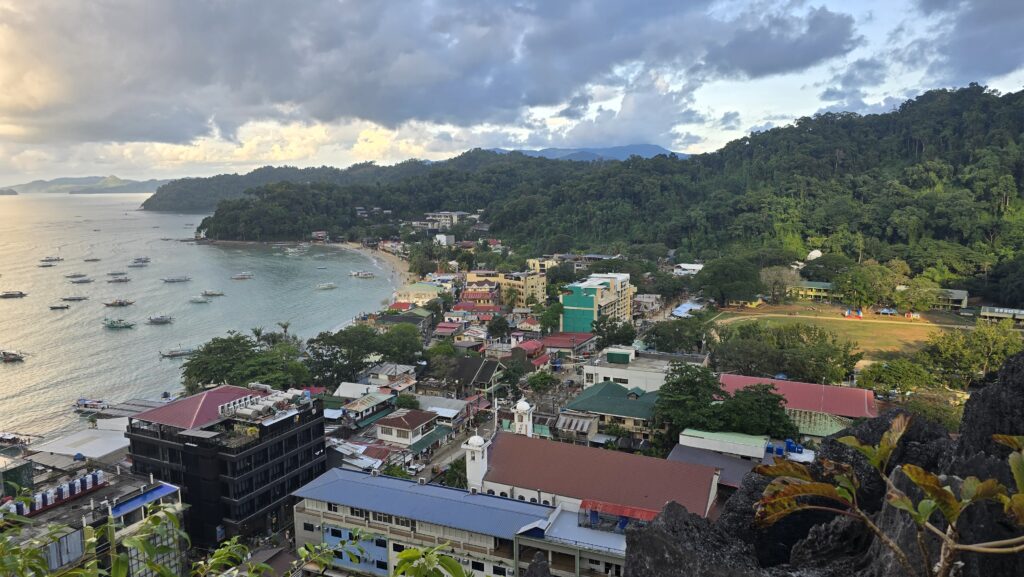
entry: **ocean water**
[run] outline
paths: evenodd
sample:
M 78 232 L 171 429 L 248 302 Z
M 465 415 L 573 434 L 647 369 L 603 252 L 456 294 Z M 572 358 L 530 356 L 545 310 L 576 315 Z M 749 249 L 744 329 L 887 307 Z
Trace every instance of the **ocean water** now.
M 277 322 L 290 322 L 289 332 L 305 338 L 340 327 L 360 313 L 378 309 L 395 289 L 392 270 L 365 255 L 334 247 L 314 247 L 293 256 L 279 246 L 207 245 L 186 242 L 203 216 L 152 213 L 136 210 L 147 195 L 111 195 L 42 195 L 0 196 L 0 291 L 19 290 L 29 294 L 23 299 L 0 299 L 0 349 L 27 352 L 26 362 L 0 364 L 0 431 L 45 435 L 81 428 L 81 421 L 70 408 L 76 399 L 84 397 L 116 402 L 134 398 L 158 399 L 163 392 L 180 392 L 180 359 L 162 359 L 158 352 L 198 345 L 229 330 L 248 331 L 255 326 L 278 331 Z M 101 325 L 104 317 L 120 318 L 137 323 L 133 329 L 111 330 Z M 207 289 L 224 291 L 225 297 L 211 297 L 209 304 L 190 304 L 189 299 Z M 90 300 L 70 303 L 70 310 L 49 310 L 49 306 L 73 294 L 88 296 Z M 95 280 L 92 284 L 71 284 L 65 275 L 83 272 Z M 148 316 L 173 315 L 173 325 L 145 325 Z M 108 272 L 126 271 L 131 282 L 111 285 Z M 49 255 L 65 259 L 52 268 L 38 268 L 39 261 Z M 136 302 L 125 308 L 106 307 L 103 303 L 119 297 Z M 352 270 L 372 270 L 378 276 L 367 280 L 349 276 Z M 147 268 L 127 268 L 134 257 L 152 258 Z M 164 283 L 162 277 L 189 275 L 191 282 Z M 231 275 L 244 271 L 253 272 L 253 280 L 231 280 Z M 336 282 L 336 290 L 315 290 L 320 282 Z M 100 258 L 100 262 L 83 262 L 87 258 Z

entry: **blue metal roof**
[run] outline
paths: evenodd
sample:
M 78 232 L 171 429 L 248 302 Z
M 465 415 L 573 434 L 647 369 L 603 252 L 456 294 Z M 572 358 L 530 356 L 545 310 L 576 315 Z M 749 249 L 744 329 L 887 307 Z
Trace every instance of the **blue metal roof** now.
M 111 510 L 111 516 L 116 519 L 144 506 L 154 502 L 165 496 L 172 494 L 178 491 L 178 487 L 168 484 L 160 483 L 152 488 L 127 500 L 114 505 Z
M 295 492 L 294 496 L 383 513 L 501 538 L 511 539 L 530 524 L 541 522 L 545 527 L 554 509 L 551 507 L 483 494 L 473 494 L 464 490 L 427 484 L 421 485 L 414 481 L 384 476 L 374 477 L 367 473 L 336 468 L 330 470 Z

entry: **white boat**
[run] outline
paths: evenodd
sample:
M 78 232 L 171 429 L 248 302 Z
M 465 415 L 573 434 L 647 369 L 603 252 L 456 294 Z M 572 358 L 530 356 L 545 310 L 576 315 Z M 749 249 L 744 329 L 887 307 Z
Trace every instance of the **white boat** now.
M 254 274 L 251 272 L 243 272 L 236 274 L 231 277 L 232 280 L 248 280 L 254 278 Z
M 361 270 L 359 271 L 354 271 L 350 272 L 350 276 L 358 278 L 371 278 L 375 277 L 375 273 L 369 271 Z
M 82 412 L 91 412 L 103 410 L 109 407 L 109 404 L 104 400 L 80 398 L 75 403 L 73 406 L 75 411 Z
M 157 325 L 162 325 L 169 324 L 173 322 L 173 317 L 166 315 L 149 316 L 146 324 Z
M 64 259 L 60 257 L 50 256 L 48 256 L 44 258 L 39 262 L 47 263 L 51 263 L 62 262 Z
M 212 302 L 209 298 L 202 296 L 195 296 L 190 298 L 190 303 L 201 304 L 206 304 Z
M 322 283 L 318 283 L 315 288 L 318 290 L 329 290 L 336 289 L 337 285 L 332 282 L 326 282 Z
M 166 283 L 177 283 L 188 282 L 192 280 L 191 277 L 182 275 L 183 276 L 165 277 L 160 280 Z
M 195 349 L 186 347 L 180 347 L 176 349 L 172 349 L 166 352 L 161 351 L 159 354 L 163 358 L 178 358 L 190 356 L 195 353 Z
M 73 284 L 88 284 L 94 282 L 94 280 L 90 278 L 81 278 L 77 279 L 72 279 L 70 282 Z
M 224 296 L 224 292 L 217 290 L 205 290 L 200 294 L 205 297 L 217 297 Z

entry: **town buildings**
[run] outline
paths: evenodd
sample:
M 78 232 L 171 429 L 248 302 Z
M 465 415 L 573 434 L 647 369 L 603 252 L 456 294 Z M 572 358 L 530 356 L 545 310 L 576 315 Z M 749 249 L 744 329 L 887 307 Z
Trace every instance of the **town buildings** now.
M 459 211 L 440 211 L 425 213 L 425 220 L 431 225 L 439 230 L 447 230 L 454 226 L 466 221 L 471 216 L 470 213 Z
M 414 303 L 419 306 L 423 306 L 440 296 L 442 290 L 438 285 L 422 282 L 418 282 L 404 287 L 395 292 L 395 301 Z
M 341 576 L 354 574 L 385 577 L 393 574 L 400 553 L 409 547 L 426 548 L 444 544 L 444 554 L 451 556 L 471 575 L 503 577 L 523 574 L 537 553 L 547 557 L 552 574 L 558 577 L 605 575 L 621 577 L 625 553 L 625 535 L 615 531 L 615 523 L 599 515 L 594 519 L 560 508 L 482 494 L 475 490 L 464 490 L 340 469 L 332 469 L 294 494 L 301 500 L 294 507 L 296 546 L 325 544 L 338 550 L 329 569 L 309 565 L 303 569 L 307 575 Z M 359 543 L 354 543 L 354 533 L 361 536 Z
M 560 323 L 560 330 L 566 332 L 590 332 L 594 321 L 601 317 L 605 317 L 622 322 L 632 322 L 632 305 L 636 287 L 630 283 L 630 275 L 626 273 L 608 273 L 606 274 L 592 274 L 585 280 L 567 285 L 566 290 L 560 297 L 563 311 Z
M 320 402 L 302 391 L 272 391 L 267 385 L 254 385 L 249 388 L 224 385 L 140 413 L 130 418 L 127 433 L 134 472 L 181 486 L 184 500 L 190 507 L 186 526 L 195 546 L 209 547 L 233 535 L 250 535 L 287 526 L 286 518 L 290 513 L 290 493 L 323 473 L 326 468 L 324 445 L 324 420 Z
M 609 347 L 589 360 L 583 367 L 583 383 L 586 387 L 606 381 L 612 381 L 630 389 L 637 389 L 647 392 L 657 391 L 664 384 L 672 363 L 682 363 L 705 367 L 708 365 L 708 354 L 678 354 L 651 352 L 652 353 L 638 352 L 630 347 Z
M 530 258 L 526 260 L 527 267 L 530 271 L 538 273 L 542 275 L 546 275 L 547 270 L 558 266 L 560 263 L 552 258 Z
M 520 307 L 527 307 L 531 304 L 542 303 L 546 300 L 546 278 L 543 273 L 533 271 L 504 273 L 493 271 L 476 270 L 468 272 L 466 278 L 467 286 L 472 286 L 478 283 L 492 283 L 497 287 L 502 303 L 507 306 Z M 462 300 L 477 302 L 470 298 L 463 296 Z
M 597 428 L 599 433 L 606 434 L 619 431 L 624 432 L 631 444 L 624 448 L 634 448 L 633 441 L 650 441 L 654 432 L 653 425 L 654 409 L 658 396 L 657 390 L 649 392 L 638 387 L 631 389 L 610 380 L 605 380 L 588 387 L 566 405 L 568 410 L 597 416 Z
M 801 435 L 805 437 L 820 438 L 836 433 L 852 424 L 854 419 L 873 418 L 878 415 L 873 393 L 869 390 L 852 387 L 824 385 L 776 379 L 727 374 L 721 374 L 719 379 L 724 389 L 731 394 L 745 387 L 763 383 L 771 384 L 786 401 L 786 413 L 797 426 Z
M 669 501 L 676 501 L 698 516 L 707 516 L 717 499 L 718 471 L 711 467 L 674 462 L 645 456 L 536 438 L 528 434 L 499 433 L 490 441 L 475 436 L 464 443 L 468 484 L 471 490 L 516 500 L 555 506 L 595 521 L 605 516 L 621 530 L 634 523 L 644 523 L 653 519 Z
M 138 536 L 144 522 L 150 514 L 183 514 L 179 488 L 174 485 L 131 474 L 114 467 L 95 468 L 77 460 L 70 469 L 53 470 L 48 480 L 34 486 L 31 477 L 22 487 L 30 492 L 29 502 L 9 501 L 0 506 L 0 514 L 15 514 L 31 519 L 15 537 L 14 545 L 20 544 L 39 548 L 51 575 L 62 574 L 92 560 L 86 541 L 86 530 L 90 528 L 99 534 L 94 550 L 101 569 L 111 571 L 109 552 L 112 546 L 128 555 L 127 577 L 150 577 L 154 574 L 144 564 L 143 553 L 138 547 L 128 548 L 123 545 L 125 539 Z M 163 565 L 174 575 L 188 575 L 184 541 L 175 533 L 147 536 L 148 543 L 161 549 L 152 560 Z M 100 530 L 111 521 L 115 524 L 113 545 Z

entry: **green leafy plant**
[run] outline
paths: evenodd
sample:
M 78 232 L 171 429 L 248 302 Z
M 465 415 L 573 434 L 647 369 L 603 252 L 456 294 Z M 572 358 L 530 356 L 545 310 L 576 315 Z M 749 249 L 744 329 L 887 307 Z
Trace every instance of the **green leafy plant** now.
M 890 470 L 889 462 L 911 420 L 905 415 L 898 415 L 877 445 L 866 445 L 850 435 L 837 441 L 861 452 L 887 485 L 886 503 L 908 514 L 917 527 L 917 542 L 923 567 L 915 567 L 900 546 L 875 523 L 871 515 L 862 509 L 857 500 L 857 490 L 860 485 L 850 465 L 821 459 L 824 480 L 815 479 L 807 467 L 798 463 L 777 459 L 773 465 L 761 465 L 754 471 L 773 478 L 756 507 L 755 521 L 765 527 L 797 511 L 816 510 L 848 516 L 863 522 L 895 556 L 907 575 L 949 577 L 961 553 L 1012 554 L 1024 551 L 1024 536 L 998 541 L 968 544 L 960 542 L 958 523 L 964 511 L 975 504 L 988 501 L 1001 503 L 1008 518 L 1020 527 L 1024 527 L 1024 436 L 993 435 L 993 440 L 1013 449 L 1008 460 L 1015 482 L 1013 493 L 995 479 L 982 480 L 972 476 L 962 480 L 958 491 L 943 483 L 940 477 L 913 464 L 906 464 Z M 896 486 L 892 478 L 899 469 L 925 496 L 917 502 Z M 939 558 L 933 563 L 929 553 L 928 539 L 938 540 L 940 548 Z M 937 514 L 941 520 L 938 525 L 932 522 Z

